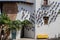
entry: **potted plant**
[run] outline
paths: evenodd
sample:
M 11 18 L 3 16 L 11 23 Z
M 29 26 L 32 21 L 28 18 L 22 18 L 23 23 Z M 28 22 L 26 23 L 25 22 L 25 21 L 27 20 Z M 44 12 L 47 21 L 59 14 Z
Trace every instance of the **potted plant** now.
M 3 13 L 0 15 L 0 27 L 3 27 L 4 30 L 4 34 L 5 34 L 5 39 L 7 39 L 11 34 L 14 34 L 15 31 L 15 35 L 12 35 L 12 39 L 20 39 L 20 36 L 21 36 L 21 30 L 23 27 L 31 27 L 32 26 L 32 23 L 29 21 L 28 20 L 25 20 L 21 22 L 20 20 L 14 20 L 13 22 L 12 20 L 9 19 L 9 17 L 5 13 Z M 2 29 L 0 28 L 0 29 Z M 14 36 L 14 38 L 13 37 Z M 3 26 L 4 26 L 4 27 Z M 1 33 L 1 32 L 0 33 Z
M 2 39 L 6 39 L 8 35 L 7 32 L 9 31 L 5 31 L 8 29 L 8 24 L 10 20 L 7 16 L 7 15 L 3 13 L 1 14 L 0 15 L 0 28 L 1 40 L 2 38 L 2 34 L 3 36 L 4 38 Z M 4 33 L 2 33 L 2 32 L 3 32 Z M 7 35 L 6 36 L 6 34 L 7 34 Z
M 20 39 L 20 34 L 21 22 L 20 20 L 14 20 L 16 21 L 12 21 L 10 27 L 10 28 L 12 35 L 12 39 Z
M 15 35 L 11 35 L 13 36 L 17 36 L 16 35 L 16 31 L 20 29 L 20 24 L 21 24 L 20 20 L 15 20 L 13 21 L 8 18 L 8 16 L 4 13 L 3 12 L 0 16 L 0 27 L 3 27 L 1 28 L 0 28 L 1 30 L 4 29 L 4 35 L 5 39 L 9 39 L 8 38 L 11 33 L 13 34 L 14 31 L 15 33 Z M 12 38 L 15 39 L 15 38 L 16 37 Z M 1 32 L 0 31 L 0 33 L 1 33 Z

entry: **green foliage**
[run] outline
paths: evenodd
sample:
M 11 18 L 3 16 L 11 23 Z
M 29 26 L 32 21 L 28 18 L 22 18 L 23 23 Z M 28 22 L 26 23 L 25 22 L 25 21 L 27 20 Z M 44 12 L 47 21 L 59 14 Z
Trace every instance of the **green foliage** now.
M 21 25 L 27 27 L 25 26 L 29 27 L 27 26 L 32 26 L 32 23 L 30 21 L 26 20 L 25 20 L 21 22 Z
M 11 30 L 15 30 L 13 29 L 19 30 L 21 28 L 20 24 L 21 26 L 21 21 L 19 20 L 14 20 L 16 21 L 11 21 L 9 25 Z
M 0 14 L 0 24 L 8 24 L 10 20 L 5 13 L 3 14 L 4 13 Z
M 5 24 L 9 26 L 7 27 L 11 30 L 16 29 L 20 29 L 20 27 L 21 21 L 17 20 L 13 21 L 11 21 L 5 13 L 1 13 L 3 14 L 0 14 L 0 25 Z
M 4 13 L 3 12 L 0 16 L 0 25 L 5 24 L 7 24 L 9 29 L 11 30 L 15 30 L 13 29 L 18 30 L 22 27 L 31 26 L 32 24 L 30 21 L 26 20 L 22 21 L 22 22 L 19 20 L 17 20 L 11 21 L 8 16 Z

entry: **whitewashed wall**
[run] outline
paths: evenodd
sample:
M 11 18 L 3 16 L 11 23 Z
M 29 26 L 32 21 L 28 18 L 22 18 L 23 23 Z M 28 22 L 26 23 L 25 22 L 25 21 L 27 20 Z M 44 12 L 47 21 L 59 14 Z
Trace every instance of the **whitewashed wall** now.
M 25 9 L 26 10 L 30 13 L 29 16 L 32 12 L 33 14 L 34 9 L 34 5 L 31 5 L 22 3 L 18 3 L 17 5 L 18 7 L 18 11 L 19 11 L 17 15 L 17 18 L 15 19 L 22 20 L 21 18 L 22 14 L 21 12 L 22 12 L 21 8 Z M 31 30 L 28 31 L 27 29 L 24 29 L 24 37 L 34 38 L 34 34 L 35 32 Z M 29 20 L 30 15 L 27 19 Z
M 59 14 L 55 22 L 53 22 L 50 24 L 46 25 L 38 26 L 38 24 L 35 25 L 35 36 L 36 38 L 38 34 L 48 34 L 49 36 L 49 38 L 54 38 L 56 35 L 58 38 L 58 34 L 60 34 L 60 16 Z M 36 12 L 37 12 L 38 8 L 40 8 L 43 1 L 44 0 L 36 0 Z M 50 3 L 49 4 L 53 2 L 53 1 L 58 2 L 60 2 L 60 0 L 48 0 Z M 36 13 L 36 14 L 37 14 L 37 13 Z
M 33 10 L 32 5 L 30 5 L 22 3 L 18 3 L 17 6 L 18 6 L 18 10 L 17 19 L 21 20 L 22 12 L 21 8 L 25 9 L 26 12 L 26 10 L 31 13 L 32 13 Z
M 37 36 L 37 34 L 48 34 L 49 36 L 49 38 L 54 38 L 57 34 L 57 38 L 59 33 L 60 35 L 60 30 L 59 32 L 60 28 L 60 24 L 59 26 L 60 20 L 60 16 L 59 14 L 55 22 L 50 23 L 52 24 L 47 25 L 43 25 L 39 27 L 38 28 L 38 24 L 35 24 L 35 32 L 31 31 L 32 30 L 28 31 L 25 29 L 24 28 L 25 32 L 25 36 L 28 37 L 34 37 L 34 35 L 35 35 L 36 38 Z M 20 15 L 21 12 L 21 8 L 25 8 L 24 9 L 28 10 L 28 11 L 33 13 L 35 9 L 35 14 L 37 14 L 38 7 L 39 9 L 43 3 L 43 0 L 35 0 L 34 3 L 34 5 L 30 5 L 21 3 L 18 4 L 18 9 L 19 13 L 18 11 L 18 17 L 17 17 L 20 21 L 21 19 L 20 20 L 21 14 Z M 60 2 L 59 0 L 51 0 L 53 1 L 50 0 L 48 1 L 48 5 L 49 4 L 53 2 L 54 1 L 57 2 L 55 1 Z M 35 34 L 34 34 L 34 33 L 35 33 Z
M 50 23 L 52 24 L 47 25 L 39 26 L 41 27 L 36 26 L 36 34 L 48 34 L 49 38 L 54 38 L 56 35 L 58 38 L 58 34 L 60 34 L 60 16 L 59 14 L 55 22 Z

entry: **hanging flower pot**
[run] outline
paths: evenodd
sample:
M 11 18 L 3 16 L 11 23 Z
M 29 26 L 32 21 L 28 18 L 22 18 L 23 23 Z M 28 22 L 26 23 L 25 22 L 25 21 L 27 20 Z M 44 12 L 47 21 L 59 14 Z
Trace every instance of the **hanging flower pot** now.
M 16 39 L 16 30 L 12 30 L 11 34 L 12 32 L 12 39 Z

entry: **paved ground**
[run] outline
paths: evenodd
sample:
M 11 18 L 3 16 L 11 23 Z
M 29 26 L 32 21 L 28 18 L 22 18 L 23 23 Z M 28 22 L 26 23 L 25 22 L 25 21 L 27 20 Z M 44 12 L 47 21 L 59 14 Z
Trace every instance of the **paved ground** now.
M 13 39 L 14 40 L 49 40 L 47 39 L 38 39 L 26 38 L 22 38 L 20 39 Z M 9 40 L 13 40 L 11 39 L 9 39 Z
M 34 39 L 26 38 L 21 38 L 21 40 L 36 40 Z M 36 39 L 37 40 L 48 40 L 46 39 Z
M 33 40 L 35 39 L 25 38 L 21 38 L 21 40 Z
M 60 40 L 60 38 L 56 38 L 46 39 L 38 39 L 26 38 L 22 38 L 17 40 Z

